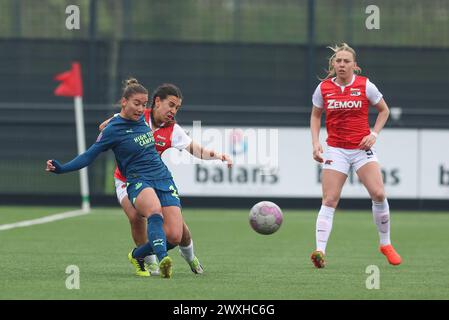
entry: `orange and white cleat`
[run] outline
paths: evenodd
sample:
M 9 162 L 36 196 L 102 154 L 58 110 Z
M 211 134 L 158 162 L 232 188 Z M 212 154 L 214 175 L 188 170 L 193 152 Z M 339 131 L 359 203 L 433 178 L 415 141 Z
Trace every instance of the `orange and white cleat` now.
M 397 253 L 393 246 L 391 244 L 389 245 L 380 246 L 380 252 L 385 255 L 389 263 L 393 265 L 397 265 L 401 264 L 402 260 L 401 256 Z
M 325 266 L 325 261 L 324 257 L 325 257 L 324 253 L 321 251 L 315 250 L 311 255 L 311 260 L 316 268 L 324 268 Z

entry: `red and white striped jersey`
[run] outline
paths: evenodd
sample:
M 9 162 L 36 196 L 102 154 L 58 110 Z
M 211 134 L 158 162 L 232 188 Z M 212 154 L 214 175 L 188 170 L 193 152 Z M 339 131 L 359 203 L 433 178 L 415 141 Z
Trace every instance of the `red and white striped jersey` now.
M 163 123 L 162 126 L 154 130 L 152 127 L 151 116 L 151 109 L 145 109 L 144 114 L 146 122 L 151 126 L 149 127 L 153 130 L 153 134 L 155 141 L 155 146 L 157 151 L 160 155 L 166 150 L 172 147 L 182 150 L 189 146 L 192 140 L 181 127 L 177 123 L 173 123 L 164 127 Z M 127 180 L 121 173 L 117 166 L 114 173 L 114 177 L 124 182 Z
M 382 95 L 374 84 L 373 84 L 365 77 L 354 75 L 351 83 L 345 86 L 341 86 L 335 82 L 336 78 L 326 79 L 319 84 L 314 93 L 312 101 L 314 106 L 320 108 L 324 107 L 326 116 L 326 125 L 328 137 L 326 141 L 329 146 L 347 149 L 357 149 L 363 137 L 370 134 L 370 129 L 368 117 L 369 106 L 377 104 L 381 100 Z

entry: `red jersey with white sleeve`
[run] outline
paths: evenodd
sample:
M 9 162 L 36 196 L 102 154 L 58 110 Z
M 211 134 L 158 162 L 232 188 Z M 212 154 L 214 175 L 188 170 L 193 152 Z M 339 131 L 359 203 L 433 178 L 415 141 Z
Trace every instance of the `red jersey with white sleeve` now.
M 319 84 L 314 93 L 312 99 L 314 107 L 324 108 L 326 116 L 326 126 L 328 135 L 327 142 L 329 146 L 347 149 L 358 149 L 359 145 L 363 137 L 370 134 L 370 128 L 368 118 L 369 105 L 375 105 L 382 99 L 382 95 L 374 84 L 369 81 L 367 77 L 353 75 L 352 81 L 347 86 L 342 86 L 336 83 L 336 78 L 326 79 Z
M 166 126 L 162 125 L 161 127 L 154 129 L 152 128 L 151 115 L 151 109 L 145 109 L 144 113 L 145 121 L 149 124 L 151 129 L 153 130 L 153 134 L 155 139 L 155 146 L 157 151 L 160 155 L 166 150 L 172 147 L 176 148 L 179 150 L 183 150 L 191 144 L 192 140 L 181 127 L 177 123 L 173 123 Z M 126 183 L 126 177 L 123 176 L 117 166 L 114 173 L 114 177 Z

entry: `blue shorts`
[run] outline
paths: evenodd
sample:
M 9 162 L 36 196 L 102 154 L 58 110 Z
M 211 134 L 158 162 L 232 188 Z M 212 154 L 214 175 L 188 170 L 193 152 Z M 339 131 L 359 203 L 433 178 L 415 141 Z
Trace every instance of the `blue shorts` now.
M 177 188 L 173 180 L 174 179 L 148 180 L 140 180 L 136 179 L 131 182 L 127 183 L 127 189 L 128 197 L 130 201 L 134 206 L 135 201 L 140 192 L 146 188 L 149 187 L 154 189 L 158 197 L 162 207 L 172 206 L 176 206 L 181 207 L 180 199 Z

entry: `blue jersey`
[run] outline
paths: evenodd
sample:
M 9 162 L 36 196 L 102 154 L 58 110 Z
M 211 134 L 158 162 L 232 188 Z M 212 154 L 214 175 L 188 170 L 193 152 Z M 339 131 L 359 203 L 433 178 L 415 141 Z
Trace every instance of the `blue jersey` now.
M 61 165 L 55 161 L 53 162 L 57 168 L 56 173 L 62 173 L 80 169 L 88 165 L 102 152 L 112 149 L 115 155 L 117 165 L 128 181 L 138 180 L 155 180 L 172 178 L 171 173 L 162 161 L 155 147 L 155 141 L 151 130 L 145 121 L 144 115 L 137 121 L 128 120 L 118 116 L 112 119 L 103 131 L 99 135 L 96 142 L 84 153 L 80 155 L 65 165 Z

